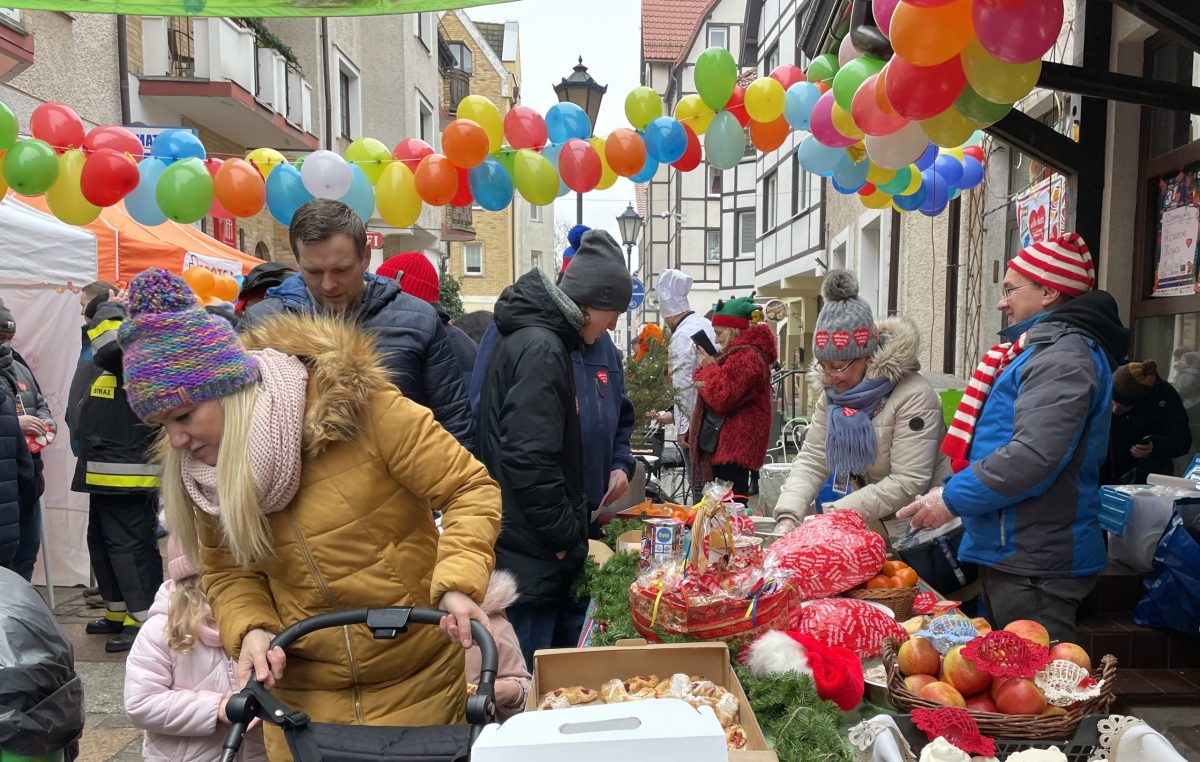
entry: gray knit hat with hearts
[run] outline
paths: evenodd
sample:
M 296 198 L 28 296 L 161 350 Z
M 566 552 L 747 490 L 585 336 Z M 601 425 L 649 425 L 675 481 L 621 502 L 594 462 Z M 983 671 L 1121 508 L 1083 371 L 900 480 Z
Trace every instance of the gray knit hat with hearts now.
M 859 295 L 859 284 L 854 274 L 847 270 L 834 270 L 827 273 L 822 288 L 824 304 L 819 313 L 815 324 L 813 354 L 818 361 L 846 361 L 873 355 L 878 348 L 879 336 L 870 306 Z

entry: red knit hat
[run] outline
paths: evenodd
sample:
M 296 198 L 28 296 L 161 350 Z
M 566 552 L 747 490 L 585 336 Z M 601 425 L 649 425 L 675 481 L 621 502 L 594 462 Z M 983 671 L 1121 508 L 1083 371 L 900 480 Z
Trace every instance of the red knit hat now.
M 1095 285 L 1095 275 L 1093 261 L 1086 243 L 1077 233 L 1070 233 L 1047 241 L 1035 243 L 1021 250 L 1009 263 L 1009 267 L 1041 285 L 1052 288 L 1068 296 L 1078 296 L 1093 289 Z
M 408 252 L 392 256 L 380 265 L 376 272 L 379 276 L 399 280 L 402 292 L 431 303 L 439 302 L 440 295 L 440 286 L 437 271 L 427 257 L 419 252 Z
M 800 632 L 771 630 L 765 633 L 750 645 L 746 665 L 756 677 L 792 671 L 811 676 L 820 697 L 835 703 L 844 711 L 851 711 L 861 703 L 864 693 L 864 678 L 860 659 L 848 649 L 840 646 L 828 646 L 808 635 Z

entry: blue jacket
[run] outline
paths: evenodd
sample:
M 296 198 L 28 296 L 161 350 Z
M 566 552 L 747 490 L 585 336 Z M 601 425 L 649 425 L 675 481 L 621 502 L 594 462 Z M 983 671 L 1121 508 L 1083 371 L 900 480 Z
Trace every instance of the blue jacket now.
M 1107 453 L 1111 415 L 1112 370 L 1127 348 L 1127 333 L 1121 325 L 1114 300 L 1105 292 L 1091 292 L 1007 330 L 1004 337 L 1012 341 L 1027 331 L 1028 345 L 998 376 L 981 410 L 971 447 L 968 467 L 947 480 L 943 496 L 948 509 L 963 520 L 965 535 L 959 551 L 960 558 L 1012 574 L 1040 577 L 1091 576 L 1106 568 L 1107 554 L 1098 521 L 1100 469 Z
M 410 399 L 431 409 L 437 421 L 467 449 L 472 449 L 474 428 L 463 380 L 455 355 L 438 315 L 430 304 L 402 292 L 396 280 L 367 273 L 365 286 L 356 320 L 359 326 L 375 334 L 377 348 L 394 384 Z M 239 327 L 252 325 L 273 314 L 284 312 L 315 312 L 317 307 L 301 276 L 297 274 L 267 291 L 266 299 L 247 310 Z
M 20 507 L 22 499 L 28 499 L 34 487 L 34 474 L 32 458 L 20 426 L 13 397 L 0 387 L 0 565 L 10 564 L 18 547 L 20 520 Z

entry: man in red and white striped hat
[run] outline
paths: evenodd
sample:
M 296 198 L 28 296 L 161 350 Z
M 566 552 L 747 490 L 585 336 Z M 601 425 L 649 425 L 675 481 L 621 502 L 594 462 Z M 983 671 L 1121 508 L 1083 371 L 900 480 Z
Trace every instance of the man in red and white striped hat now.
M 1009 325 L 1001 334 L 1004 341 L 991 349 L 974 372 L 942 446 L 955 472 L 942 489 L 931 492 L 896 514 L 900 518 L 912 517 L 913 528 L 931 528 L 960 516 L 966 533 L 959 550 L 959 559 L 979 564 L 987 603 L 997 627 L 1019 619 L 1035 619 L 1047 627 L 1053 640 L 1073 640 L 1076 609 L 1106 565 L 1107 555 L 1099 524 L 1099 472 L 1106 456 L 1109 434 L 1113 369 L 1125 358 L 1129 334 L 1121 323 L 1115 301 L 1107 292 L 1095 291 L 1094 265 L 1086 243 L 1075 233 L 1028 246 L 1009 262 L 998 307 Z

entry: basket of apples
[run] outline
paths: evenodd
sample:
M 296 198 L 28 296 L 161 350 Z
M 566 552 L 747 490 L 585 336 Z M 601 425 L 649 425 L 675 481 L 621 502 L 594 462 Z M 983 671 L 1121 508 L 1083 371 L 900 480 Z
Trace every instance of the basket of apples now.
M 1070 738 L 1086 715 L 1106 713 L 1113 700 L 1117 661 L 1112 655 L 1104 655 L 1095 670 L 1090 656 L 1079 645 L 1059 642 L 1051 646 L 1047 629 L 1033 620 L 1012 621 L 1003 631 L 993 632 L 984 620 L 947 615 L 901 645 L 891 638 L 884 642 L 881 654 L 887 674 L 889 699 L 899 711 L 946 706 L 965 708 L 976 720 L 982 734 L 992 737 L 1020 739 L 1053 739 Z M 970 629 L 977 631 L 974 637 L 966 634 Z

